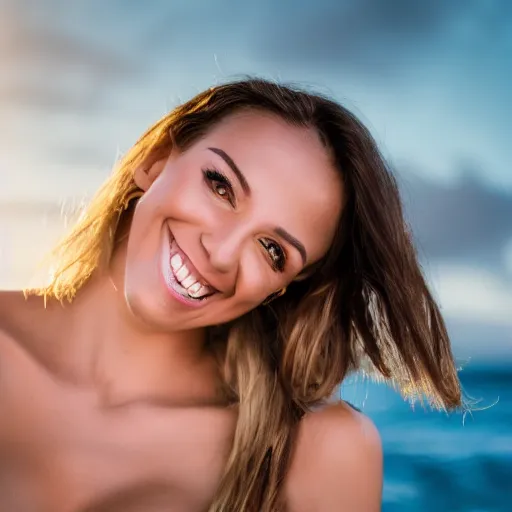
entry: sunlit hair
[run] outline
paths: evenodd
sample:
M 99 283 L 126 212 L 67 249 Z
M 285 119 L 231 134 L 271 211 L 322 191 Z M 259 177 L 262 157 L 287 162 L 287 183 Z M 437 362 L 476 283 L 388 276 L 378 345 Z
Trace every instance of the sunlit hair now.
M 54 272 L 51 284 L 35 292 L 60 300 L 71 300 L 96 270 L 107 264 L 116 245 L 116 229 L 132 208 L 125 209 L 127 200 L 137 188 L 133 180 L 134 170 L 139 166 L 149 166 L 169 153 L 173 147 L 184 152 L 219 121 L 232 113 L 249 109 L 273 113 L 294 126 L 312 128 L 319 134 L 343 181 L 348 199 L 332 246 L 310 277 L 290 284 L 286 294 L 267 306 L 261 306 L 210 334 L 212 346 L 221 347 L 224 379 L 232 400 L 238 403 L 239 414 L 231 453 L 211 511 L 274 511 L 280 508 L 282 482 L 287 469 L 297 423 L 306 412 L 329 398 L 350 371 L 359 369 L 364 362 L 378 376 L 393 383 L 409 398 L 425 398 L 436 407 L 448 409 L 461 406 L 461 391 L 444 322 L 422 274 L 403 213 L 397 185 L 369 132 L 353 114 L 330 99 L 260 79 L 250 79 L 213 87 L 173 110 L 148 130 L 121 160 L 106 183 L 94 197 L 73 229 L 56 249 Z

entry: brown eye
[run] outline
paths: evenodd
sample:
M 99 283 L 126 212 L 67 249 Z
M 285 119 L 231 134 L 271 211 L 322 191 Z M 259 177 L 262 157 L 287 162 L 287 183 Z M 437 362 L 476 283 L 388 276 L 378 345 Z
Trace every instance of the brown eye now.
M 265 248 L 269 256 L 272 267 L 274 270 L 282 272 L 284 269 L 286 261 L 285 253 L 281 246 L 276 242 L 270 239 L 262 238 L 260 241 L 261 245 Z
M 228 200 L 232 207 L 236 207 L 236 200 L 234 192 L 231 184 L 228 178 L 218 171 L 211 169 L 204 169 L 203 173 L 205 181 L 214 194 L 223 199 Z
M 214 186 L 215 192 L 220 196 L 225 196 L 229 193 L 228 192 L 225 186 L 221 184 L 217 184 L 215 185 Z

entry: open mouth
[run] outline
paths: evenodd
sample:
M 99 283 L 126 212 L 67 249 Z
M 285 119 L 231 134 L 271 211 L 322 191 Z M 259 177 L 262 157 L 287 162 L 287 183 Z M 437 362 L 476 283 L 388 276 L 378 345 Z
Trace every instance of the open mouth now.
M 190 261 L 180 248 L 169 230 L 168 230 L 169 240 L 169 251 L 163 261 L 165 275 L 167 284 L 175 294 L 177 294 L 188 303 L 193 303 L 197 304 L 203 302 L 219 291 L 202 278 Z

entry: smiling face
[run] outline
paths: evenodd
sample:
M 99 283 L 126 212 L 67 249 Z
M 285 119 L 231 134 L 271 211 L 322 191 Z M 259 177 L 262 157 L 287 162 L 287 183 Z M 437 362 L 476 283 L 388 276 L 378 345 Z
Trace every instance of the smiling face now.
M 168 158 L 158 161 L 149 169 L 138 169 L 134 180 L 145 192 L 135 210 L 130 230 L 125 262 L 124 285 L 126 298 L 132 311 L 148 323 L 169 330 L 183 330 L 225 323 L 257 307 L 269 295 L 290 283 L 306 267 L 324 256 L 332 242 L 342 209 L 343 187 L 328 153 L 314 130 L 292 126 L 274 115 L 254 112 L 240 112 L 224 119 L 184 152 L 172 151 Z

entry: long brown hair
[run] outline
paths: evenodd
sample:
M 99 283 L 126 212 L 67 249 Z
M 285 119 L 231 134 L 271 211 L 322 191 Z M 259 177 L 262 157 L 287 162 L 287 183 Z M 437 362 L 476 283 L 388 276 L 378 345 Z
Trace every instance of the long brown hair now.
M 140 165 L 150 165 L 175 147 L 184 151 L 224 117 L 242 109 L 255 109 L 275 114 L 292 125 L 315 128 L 330 153 L 344 183 L 348 198 L 332 247 L 308 278 L 291 284 L 287 293 L 268 306 L 261 306 L 234 321 L 215 334 L 215 341 L 223 345 L 223 376 L 238 405 L 239 414 L 231 453 L 211 511 L 275 511 L 279 506 L 281 485 L 287 469 L 295 426 L 306 411 L 328 399 L 350 371 L 360 368 L 363 361 L 381 378 L 393 382 L 408 398 L 424 397 L 437 407 L 448 409 L 461 406 L 461 391 L 444 322 L 422 274 L 403 213 L 397 185 L 370 133 L 350 111 L 328 98 L 260 79 L 250 79 L 217 86 L 199 94 L 164 117 L 148 130 L 122 159 L 106 183 L 93 199 L 71 232 L 56 249 L 56 264 L 51 284 L 36 291 L 48 297 L 71 300 L 96 269 L 108 261 L 115 246 L 116 229 L 125 214 L 125 206 L 136 186 L 133 180 L 134 169 Z

